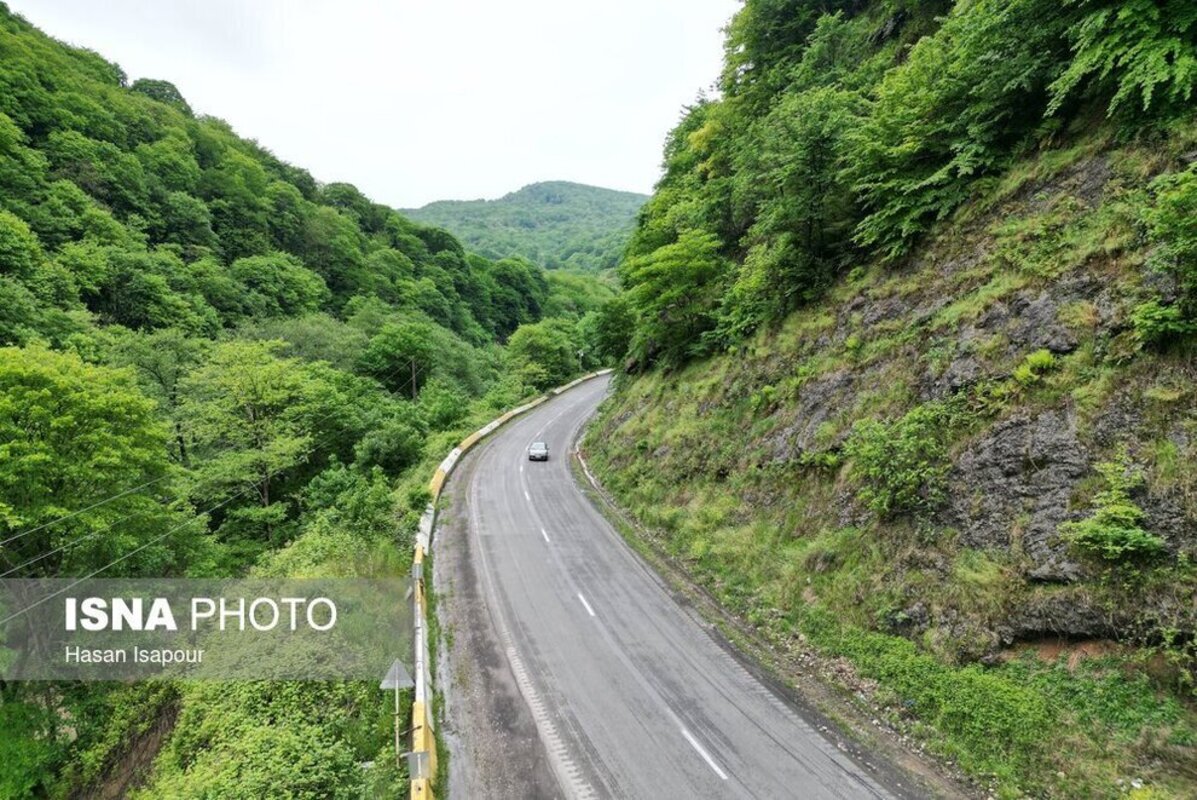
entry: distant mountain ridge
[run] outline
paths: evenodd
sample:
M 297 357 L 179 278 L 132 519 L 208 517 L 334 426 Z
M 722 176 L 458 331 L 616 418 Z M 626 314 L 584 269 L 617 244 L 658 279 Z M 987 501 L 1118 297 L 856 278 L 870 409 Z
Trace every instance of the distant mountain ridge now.
M 446 228 L 466 243 L 468 248 L 491 258 L 521 256 L 550 269 L 563 268 L 596 271 L 615 268 L 633 228 L 638 210 L 649 198 L 645 195 L 562 181 L 532 183 L 495 200 L 439 201 L 403 213 L 418 221 Z

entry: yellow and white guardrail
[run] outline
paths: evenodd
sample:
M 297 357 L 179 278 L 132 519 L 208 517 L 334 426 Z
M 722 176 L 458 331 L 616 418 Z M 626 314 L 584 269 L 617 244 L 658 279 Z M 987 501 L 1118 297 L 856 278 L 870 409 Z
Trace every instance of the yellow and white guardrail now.
M 610 373 L 612 369 L 604 369 L 583 376 L 515 409 L 510 410 L 467 437 L 447 455 L 436 470 L 429 484 L 431 500 L 419 523 L 413 557 L 414 595 L 414 664 L 413 677 L 415 694 L 412 711 L 411 751 L 413 758 L 408 763 L 418 765 L 411 776 L 410 800 L 434 800 L 433 785 L 437 771 L 437 755 L 431 703 L 432 685 L 427 620 L 427 596 L 423 564 L 430 549 L 436 517 L 436 506 L 445 482 L 463 454 L 480 441 L 512 419 L 538 406 L 551 398 L 586 381 Z

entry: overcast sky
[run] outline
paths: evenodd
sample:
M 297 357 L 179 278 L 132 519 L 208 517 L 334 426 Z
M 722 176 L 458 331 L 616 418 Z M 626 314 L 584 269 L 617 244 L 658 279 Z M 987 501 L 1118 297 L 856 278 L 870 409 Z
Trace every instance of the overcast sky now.
M 130 76 L 171 80 L 197 112 L 221 117 L 283 159 L 310 170 L 319 181 L 351 181 L 373 199 L 398 207 L 413 207 L 438 199 L 493 198 L 532 182 L 555 178 L 647 193 L 657 179 L 664 137 L 686 105 L 718 77 L 722 53 L 722 28 L 740 4 L 734 0 L 196 0 L 8 0 L 10 7 L 55 38 L 93 49 L 121 65 Z

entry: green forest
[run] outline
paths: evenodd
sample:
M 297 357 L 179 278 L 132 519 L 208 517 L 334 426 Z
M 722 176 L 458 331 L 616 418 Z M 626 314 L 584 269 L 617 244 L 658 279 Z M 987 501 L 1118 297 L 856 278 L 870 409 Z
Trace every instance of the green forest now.
M 641 207 L 648 198 L 642 195 L 558 181 L 531 184 L 496 200 L 440 201 L 406 212 L 412 219 L 445 228 L 455 234 L 472 250 L 489 258 L 524 257 L 549 269 L 594 272 L 613 270 L 620 261 Z
M 348 183 L 324 183 L 191 105 L 169 81 L 130 77 L 101 54 L 55 41 L 0 4 L 0 577 L 405 576 L 432 469 L 468 433 L 521 402 L 601 365 L 620 368 L 582 447 L 598 479 L 631 520 L 624 533 L 648 559 L 666 558 L 724 608 L 729 639 L 756 642 L 818 676 L 878 728 L 986 797 L 1180 800 L 1197 796 L 1197 35 L 1197 5 L 1190 0 L 745 0 L 728 26 L 719 80 L 685 109 L 665 144 L 660 178 L 651 197 L 560 182 L 533 184 L 496 201 L 447 201 L 404 212 L 372 201 Z M 392 709 L 375 682 L 0 683 L 0 797 L 356 798 L 407 795 L 409 778 L 392 753 Z
M 431 469 L 466 430 L 610 357 L 611 330 L 602 313 L 614 290 L 587 275 L 551 275 L 524 257 L 492 259 L 468 252 L 449 232 L 412 221 L 343 183 L 322 184 L 213 117 L 201 115 L 166 80 L 128 80 L 120 67 L 94 52 L 57 43 L 0 4 L 0 573 L 9 578 L 53 576 L 403 576 L 410 568 L 411 539 Z M 141 796 L 344 798 L 407 791 L 390 748 L 390 711 L 374 685 L 289 683 L 101 685 L 9 682 L 0 686 L 0 797 L 94 797 L 123 787 L 120 763 L 162 750 Z
M 1185 0 L 747 0 L 727 30 L 724 69 L 716 91 L 688 107 L 665 147 L 663 176 L 641 214 L 619 272 L 622 310 L 632 328 L 626 373 L 585 441 L 596 473 L 639 524 L 642 545 L 674 560 L 779 654 L 804 653 L 868 715 L 970 777 L 982 797 L 1184 798 L 1197 796 L 1197 370 L 1197 6 Z

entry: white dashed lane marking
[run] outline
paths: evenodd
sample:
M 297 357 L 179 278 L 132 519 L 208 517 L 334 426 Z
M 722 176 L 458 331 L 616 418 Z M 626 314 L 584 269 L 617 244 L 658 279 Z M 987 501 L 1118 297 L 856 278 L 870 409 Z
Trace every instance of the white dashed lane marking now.
M 713 771 L 718 775 L 721 780 L 727 780 L 728 776 L 719 766 L 712 757 L 691 733 L 684 727 L 680 730 L 687 741 L 699 754 Z

